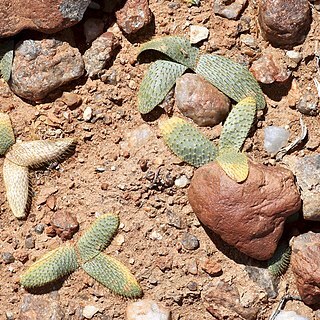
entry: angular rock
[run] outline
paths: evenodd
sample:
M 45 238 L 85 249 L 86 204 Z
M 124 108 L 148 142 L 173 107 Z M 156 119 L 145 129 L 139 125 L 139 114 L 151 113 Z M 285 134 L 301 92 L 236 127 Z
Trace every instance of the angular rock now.
M 45 1 L 23 0 L 2 0 L 0 3 L 0 37 L 9 37 L 19 32 L 24 29 L 31 29 L 46 33 L 53 33 L 73 25 L 80 21 L 91 0 L 80 0 L 76 1 L 72 0 L 51 0 Z
M 177 105 L 181 112 L 187 117 L 191 118 L 198 126 L 213 126 L 225 120 L 230 109 L 230 99 L 204 79 L 196 74 L 188 74 L 188 73 L 177 79 L 175 90 L 175 97 Z
M 292 270 L 295 276 L 297 287 L 303 302 L 308 305 L 319 304 L 320 300 L 320 271 L 319 267 L 320 263 L 320 234 L 311 232 L 302 234 L 294 238 L 291 244 L 292 249 L 291 264 Z
M 171 319 L 171 315 L 170 311 L 164 308 L 157 304 L 157 302 L 149 299 L 142 299 L 144 300 L 139 300 L 139 301 L 128 304 L 126 311 L 126 320 L 151 320 L 149 319 L 156 320 L 169 320 Z
M 316 221 L 320 221 L 320 158 L 320 154 L 315 154 L 317 155 L 308 156 L 301 158 L 292 158 L 289 164 L 293 171 L 296 177 L 298 185 L 301 191 L 301 197 L 303 201 L 302 207 L 303 215 L 304 219 Z
M 201 41 L 208 39 L 209 34 L 209 30 L 206 27 L 197 25 L 191 25 L 190 28 L 190 43 L 193 44 L 199 43 Z
M 26 99 L 37 102 L 46 97 L 47 94 L 55 89 L 72 81 L 82 76 L 84 72 L 84 64 L 80 53 L 77 49 L 72 47 L 66 42 L 55 39 L 45 39 L 41 40 L 26 40 L 20 43 L 16 46 L 15 55 L 13 62 L 11 79 L 9 84 L 12 91 L 19 96 Z
M 50 222 L 51 225 L 58 236 L 63 240 L 71 239 L 74 233 L 77 232 L 78 228 L 79 228 L 79 224 L 76 218 L 70 213 L 60 210 L 56 212 L 55 212 Z
M 263 37 L 275 46 L 279 46 L 294 45 L 302 43 L 304 40 L 310 27 L 311 21 L 311 12 L 309 2 L 308 0 L 263 0 L 260 2 L 259 13 L 259 22 Z
M 244 9 L 247 4 L 248 0 L 233 0 L 229 1 L 223 0 L 215 0 L 214 3 L 214 13 L 228 19 L 232 19 L 234 20 L 238 19 L 240 15 Z
M 150 10 L 148 0 L 127 0 L 123 8 L 116 12 L 117 23 L 121 30 L 128 34 L 133 34 L 137 32 L 142 28 L 150 23 L 152 18 L 152 14 Z
M 107 63 L 114 55 L 116 50 L 120 44 L 117 38 L 110 32 L 105 32 L 95 40 L 92 43 L 91 47 L 84 53 L 83 58 L 85 64 L 85 68 L 87 72 L 90 77 L 96 76 L 99 72 L 103 70 Z
M 261 164 L 257 164 L 250 161 L 249 177 L 241 184 L 234 181 L 227 176 L 217 163 L 213 162 L 199 168 L 194 174 L 188 192 L 189 201 L 195 213 L 201 222 L 219 236 L 227 243 L 235 247 L 240 251 L 253 258 L 260 260 L 267 260 L 273 255 L 283 231 L 284 222 L 286 218 L 300 209 L 301 205 L 301 199 L 294 181 L 294 176 L 289 170 L 279 167 L 267 167 Z
M 262 55 L 259 59 L 253 62 L 250 70 L 258 81 L 265 84 L 270 84 L 276 82 L 282 83 L 286 81 L 290 77 L 291 73 L 283 63 L 278 58 L 274 59 L 275 57 L 272 53 Z

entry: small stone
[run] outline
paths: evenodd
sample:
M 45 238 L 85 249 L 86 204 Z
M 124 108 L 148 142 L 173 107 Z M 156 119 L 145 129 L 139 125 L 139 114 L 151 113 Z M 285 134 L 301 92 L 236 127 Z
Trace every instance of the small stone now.
M 167 271 L 168 270 L 172 270 L 173 262 L 173 257 L 169 255 L 165 256 L 162 256 L 158 257 L 155 261 L 155 265 L 163 272 Z
M 11 79 L 9 84 L 11 89 L 16 95 L 29 100 L 37 102 L 44 98 L 52 91 L 82 76 L 84 72 L 84 64 L 80 52 L 75 48 L 70 46 L 68 43 L 52 38 L 53 39 L 33 40 L 25 40 L 17 44 L 15 50 L 15 54 L 12 67 Z
M 54 228 L 52 226 L 48 226 L 45 231 L 46 231 L 46 235 L 49 237 L 54 237 L 56 236 L 56 232 Z
M 99 308 L 96 307 L 92 305 L 86 305 L 83 309 L 82 313 L 83 315 L 86 319 L 92 319 L 94 315 L 98 312 L 99 312 Z
M 115 244 L 119 246 L 123 245 L 125 242 L 125 238 L 123 234 L 119 234 L 115 237 L 114 242 Z
M 185 232 L 182 237 L 182 238 L 181 242 L 184 248 L 188 250 L 194 250 L 198 249 L 200 245 L 197 237 L 189 233 Z
M 188 73 L 177 79 L 175 90 L 175 95 L 176 103 L 181 112 L 187 117 L 191 118 L 194 122 L 200 126 L 213 126 L 225 120 L 230 109 L 230 99 L 227 97 L 203 78 L 195 74 Z
M 73 110 L 80 106 L 82 102 L 82 99 L 80 95 L 74 93 L 64 92 L 61 98 L 61 102 L 62 101 L 72 110 Z
M 149 237 L 151 240 L 162 240 L 163 237 L 162 236 L 160 233 L 154 230 L 155 231 L 152 231 Z
M 302 299 L 305 304 L 310 305 L 318 304 L 320 300 L 320 271 L 319 267 L 320 263 L 320 233 L 307 232 L 309 233 L 302 234 L 294 238 L 291 242 L 292 253 L 291 260 L 291 267 L 295 277 L 298 290 Z
M 12 253 L 8 252 L 3 252 L 1 255 L 2 259 L 4 264 L 9 264 L 14 262 L 15 260 L 14 255 L 13 257 Z
M 127 132 L 126 135 L 126 140 L 128 141 L 128 145 L 131 149 L 135 151 L 144 146 L 154 137 L 154 134 L 149 125 L 145 124 L 143 124 L 138 127 L 134 129 Z
M 196 44 L 204 40 L 208 39 L 209 35 L 209 31 L 206 27 L 202 26 L 195 25 L 191 25 L 190 28 L 190 43 L 192 44 Z
M 290 137 L 290 132 L 284 128 L 275 126 L 269 126 L 264 129 L 264 147 L 267 152 L 271 154 L 275 154 L 276 153 L 283 147 L 288 143 L 289 135 Z
M 95 40 L 92 43 L 91 47 L 87 50 L 85 52 L 83 56 L 84 63 L 85 65 L 85 69 L 89 77 L 94 77 L 98 75 L 105 67 L 107 63 L 116 53 L 116 51 L 120 44 L 118 38 L 114 36 L 114 34 L 110 32 L 105 32 Z
M 63 240 L 71 239 L 75 232 L 77 232 L 78 228 L 79 228 L 79 224 L 76 218 L 70 213 L 61 210 L 57 210 L 53 215 L 50 221 L 50 223 L 57 235 Z
M 83 119 L 84 121 L 89 122 L 91 120 L 93 113 L 93 112 L 92 108 L 88 106 L 89 107 L 86 107 L 83 113 Z
M 45 226 L 45 224 L 41 223 L 39 224 L 37 224 L 34 229 L 37 234 L 42 234 L 44 230 Z
M 319 97 L 311 93 L 307 92 L 308 93 L 303 94 L 296 106 L 298 111 L 303 114 L 311 116 L 316 116 L 319 112 L 318 103 Z
M 206 259 L 203 264 L 202 266 L 202 270 L 203 270 L 207 273 L 212 276 L 218 276 L 222 274 L 222 267 L 220 263 L 211 259 Z
M 237 20 L 247 4 L 247 0 L 233 0 L 229 1 L 221 0 L 215 0 L 214 3 L 214 13 L 221 16 L 226 18 L 229 19 Z
M 101 189 L 104 191 L 108 190 L 109 186 L 109 184 L 107 183 L 102 183 L 101 185 Z
M 293 311 L 287 311 L 281 310 L 275 318 L 274 320 L 311 320 L 300 315 Z
M 197 275 L 198 273 L 198 265 L 196 260 L 195 259 L 191 259 L 187 264 L 187 272 L 188 274 Z
M 6 320 L 14 320 L 15 316 L 14 318 L 14 313 L 10 311 L 6 311 L 5 315 L 6 313 Z
M 170 209 L 166 210 L 167 217 L 168 221 L 168 225 L 173 226 L 178 229 L 182 229 L 183 225 L 181 219 L 181 217 L 176 214 L 173 210 L 168 210 Z
M 47 198 L 46 203 L 46 204 L 49 209 L 54 210 L 56 205 L 56 199 L 55 195 L 51 195 Z
M 121 30 L 128 34 L 133 34 L 137 32 L 145 26 L 149 24 L 152 18 L 152 14 L 149 8 L 148 0 L 127 0 L 123 8 L 116 12 L 117 23 Z
M 190 179 L 189 179 L 184 175 L 180 176 L 180 177 L 176 179 L 174 183 L 176 187 L 180 188 L 184 188 L 190 184 Z
M 257 60 L 252 63 L 250 70 L 256 79 L 260 82 L 266 84 L 270 84 L 275 82 L 282 83 L 288 80 L 291 74 L 291 72 L 287 70 L 287 67 L 281 61 L 280 55 L 275 57 L 275 54 L 270 53 L 266 53 Z
M 35 241 L 33 237 L 32 236 L 28 236 L 25 240 L 25 247 L 28 249 L 34 249 L 35 247 Z
M 126 309 L 126 320 L 170 320 L 171 318 L 171 314 L 169 310 L 159 305 L 156 301 L 148 299 L 144 299 L 136 302 L 129 303 Z
M 191 291 L 197 291 L 198 287 L 197 283 L 193 281 L 192 281 L 188 283 L 187 288 Z
M 192 208 L 198 218 L 203 224 L 221 237 L 226 242 L 254 259 L 267 260 L 273 255 L 283 231 L 285 221 L 287 217 L 299 211 L 301 206 L 301 199 L 291 171 L 281 167 L 269 167 L 249 161 L 249 176 L 244 182 L 238 183 L 228 177 L 218 164 L 213 162 L 199 168 L 195 172 L 188 190 L 188 198 Z
M 275 46 L 296 45 L 302 43 L 304 40 L 310 27 L 311 21 L 311 12 L 309 2 L 308 0 L 262 0 L 260 3 L 258 18 L 263 37 Z
M 302 60 L 303 57 L 301 53 L 297 51 L 293 50 L 290 50 L 286 52 L 286 56 L 288 57 L 295 62 L 298 63 Z
M 85 21 L 83 26 L 84 30 L 85 40 L 86 38 L 86 43 L 90 43 L 103 33 L 104 28 L 104 24 L 103 20 L 95 18 L 90 18 Z

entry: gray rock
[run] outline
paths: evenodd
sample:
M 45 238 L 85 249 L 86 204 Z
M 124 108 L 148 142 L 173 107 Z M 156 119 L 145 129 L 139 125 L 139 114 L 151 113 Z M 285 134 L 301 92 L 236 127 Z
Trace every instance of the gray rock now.
M 296 177 L 298 186 L 300 187 L 301 193 L 301 197 L 303 201 L 302 209 L 304 218 L 307 220 L 320 221 L 320 154 L 315 154 L 317 155 L 308 156 L 301 158 L 291 158 L 289 164 L 294 173 Z
M 105 32 L 95 40 L 92 43 L 91 47 L 84 53 L 83 58 L 85 64 L 85 68 L 87 72 L 90 77 L 96 76 L 100 72 L 101 72 L 106 65 L 109 60 L 114 56 L 116 50 L 119 45 L 118 39 L 110 32 Z
M 215 0 L 214 3 L 214 13 L 221 16 L 226 18 L 235 20 L 239 18 L 240 15 L 244 9 L 247 3 L 247 0 L 234 0 L 230 1 L 220 0 Z
M 131 302 L 133 303 L 128 304 L 126 311 L 126 320 L 171 320 L 171 314 L 169 310 L 159 305 L 156 301 L 148 299 L 144 299 L 136 302 Z
M 35 241 L 33 237 L 32 236 L 28 236 L 27 238 L 26 236 L 25 242 L 25 246 L 27 249 L 31 249 L 35 248 Z
M 188 250 L 195 250 L 199 248 L 199 241 L 196 236 L 193 235 L 189 233 L 185 232 L 183 235 L 181 242 L 184 248 Z
M 195 44 L 200 42 L 201 41 L 208 39 L 209 34 L 209 30 L 206 27 L 197 25 L 191 25 L 190 28 L 190 43 Z
M 15 259 L 12 253 L 8 252 L 4 252 L 1 254 L 2 258 L 4 264 L 9 264 L 14 262 L 15 260 Z
M 33 40 L 26 40 L 20 43 L 16 46 L 15 55 L 13 62 L 11 79 L 9 84 L 12 91 L 20 97 L 36 102 L 46 97 L 49 92 L 78 78 L 84 74 L 84 64 L 78 49 L 71 47 L 68 43 L 52 38 L 53 39 Z
M 230 100 L 222 93 L 208 82 L 201 77 L 195 74 L 186 74 L 177 79 L 175 90 L 175 97 L 177 105 L 181 112 L 187 117 L 191 118 L 194 122 L 200 126 L 213 126 L 225 120 L 230 109 Z

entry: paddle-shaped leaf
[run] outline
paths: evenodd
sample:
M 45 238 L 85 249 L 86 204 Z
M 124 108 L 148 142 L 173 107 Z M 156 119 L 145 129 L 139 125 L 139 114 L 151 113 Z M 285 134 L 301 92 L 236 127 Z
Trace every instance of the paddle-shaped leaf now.
M 0 42 L 0 73 L 5 81 L 8 82 L 11 76 L 12 65 L 14 53 L 14 41 L 10 39 L 9 40 L 5 40 Z

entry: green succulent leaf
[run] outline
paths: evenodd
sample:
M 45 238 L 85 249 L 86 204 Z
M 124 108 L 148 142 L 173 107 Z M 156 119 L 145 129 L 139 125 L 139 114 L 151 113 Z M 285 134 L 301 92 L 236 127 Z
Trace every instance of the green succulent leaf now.
M 67 246 L 60 247 L 46 254 L 32 265 L 30 267 L 25 273 L 21 275 L 20 280 L 21 285 L 27 288 L 39 287 L 56 280 L 62 277 L 67 275 L 76 270 L 79 266 L 78 264 L 75 250 L 73 246 L 65 245 Z
M 80 238 L 77 243 L 76 247 L 82 262 L 85 262 L 91 259 L 97 255 L 102 251 L 109 245 L 117 230 L 119 225 L 119 219 L 118 215 L 112 214 L 104 214 L 97 218 L 93 224 L 86 231 Z
M 161 103 L 167 94 L 172 88 L 176 84 L 176 79 L 182 75 L 187 69 L 187 67 L 175 62 L 164 60 L 158 60 L 151 64 L 143 79 L 137 96 L 138 102 L 138 110 L 143 114 L 149 113 L 151 111 L 160 103 Z
M 240 150 L 249 132 L 255 117 L 256 111 L 256 104 L 255 99 L 251 97 L 247 97 L 239 102 L 236 106 L 233 107 L 226 120 L 223 127 L 220 138 L 219 147 L 220 150 L 225 149 L 232 148 L 236 150 Z
M 12 65 L 13 61 L 14 53 L 14 41 L 10 39 L 9 40 L 5 40 L 0 42 L 0 73 L 5 81 L 8 82 L 11 76 Z
M 248 160 L 245 154 L 240 152 L 235 149 L 230 148 L 228 149 L 219 150 L 219 153 L 216 159 L 217 162 L 227 175 L 232 179 L 239 183 L 244 181 L 248 177 L 249 171 L 249 167 Z
M 235 62 L 228 58 L 221 56 L 209 54 L 204 54 L 199 57 L 195 72 L 203 77 L 228 96 L 238 102 L 247 97 L 251 96 L 255 98 L 257 105 L 257 109 L 263 109 L 265 106 L 265 100 L 261 88 L 256 80 L 247 68 L 236 62 Z
M 271 259 L 268 260 L 268 270 L 271 275 L 275 277 L 279 277 L 285 273 L 288 268 L 290 263 L 291 253 L 291 249 L 287 242 L 283 241 L 278 246 L 274 254 Z
M 142 45 L 139 54 L 147 50 L 153 50 L 158 51 L 166 55 L 173 60 L 191 69 L 194 69 L 197 63 L 198 56 L 199 54 L 199 50 L 191 45 L 189 41 L 185 38 L 177 36 L 167 36 L 155 39 L 154 39 Z
M 142 291 L 137 281 L 128 268 L 116 259 L 110 256 L 100 253 L 99 255 L 95 256 L 92 260 L 88 261 L 82 265 L 83 270 L 89 274 L 89 275 L 115 293 L 123 296 L 132 298 L 136 297 L 140 297 L 142 295 Z
M 192 165 L 196 167 L 199 167 L 214 160 L 217 153 L 217 149 L 210 140 L 205 137 L 202 133 L 193 126 L 184 120 L 177 117 L 173 117 L 169 119 L 161 122 L 159 125 L 161 131 L 164 139 L 166 143 L 173 152 L 179 157 L 183 160 Z
M 6 153 L 6 152 L 9 148 L 11 146 L 15 143 L 15 139 L 13 130 L 10 118 L 8 114 L 0 112 L 0 155 L 2 155 Z

